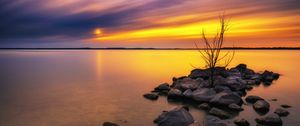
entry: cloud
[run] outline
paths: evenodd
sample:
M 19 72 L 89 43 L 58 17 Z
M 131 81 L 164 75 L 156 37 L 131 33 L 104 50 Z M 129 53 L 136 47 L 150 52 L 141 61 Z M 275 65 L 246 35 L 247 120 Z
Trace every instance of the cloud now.
M 249 1 L 235 0 L 222 1 L 216 0 L 116 0 L 112 1 L 102 0 L 91 0 L 87 1 L 75 0 L 68 0 L 64 1 L 58 0 L 0 0 L 0 39 L 4 40 L 11 39 L 40 39 L 45 38 L 84 39 L 93 37 L 92 32 L 94 28 L 101 28 L 105 31 L 107 35 L 112 35 L 126 31 L 134 31 L 164 27 L 172 27 L 186 25 L 211 20 L 217 17 L 219 12 L 226 10 L 231 17 L 246 17 L 250 15 L 261 15 L 270 16 L 270 14 L 281 16 L 293 16 L 298 15 L 300 8 L 298 8 L 298 0 L 264 0 L 266 1 L 256 0 Z M 288 12 L 285 15 L 280 15 L 276 13 Z

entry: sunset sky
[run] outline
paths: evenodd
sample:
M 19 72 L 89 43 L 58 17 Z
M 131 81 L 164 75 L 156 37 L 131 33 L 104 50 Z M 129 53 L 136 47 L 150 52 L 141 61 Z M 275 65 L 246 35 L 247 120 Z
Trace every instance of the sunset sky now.
M 200 0 L 0 0 L 0 47 L 194 47 L 194 42 L 200 41 L 200 34 L 203 28 L 209 36 L 214 35 L 218 29 L 218 16 L 224 12 L 231 21 L 231 27 L 227 34 L 226 42 L 225 46 L 248 47 L 300 47 L 300 0 Z

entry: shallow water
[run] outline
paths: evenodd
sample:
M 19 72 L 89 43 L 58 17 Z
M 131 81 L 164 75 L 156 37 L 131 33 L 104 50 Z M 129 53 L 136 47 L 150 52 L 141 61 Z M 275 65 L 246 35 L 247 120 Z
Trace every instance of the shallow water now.
M 97 51 L 53 50 L 45 51 L 47 50 L 0 50 L 0 126 L 7 126 L 99 126 L 105 121 L 110 121 L 115 122 L 121 125 L 138 126 L 142 125 L 147 126 L 154 125 L 152 121 L 160 114 L 162 110 L 168 110 L 181 104 L 167 102 L 166 97 L 161 97 L 156 101 L 145 100 L 142 96 L 143 94 L 150 91 L 157 85 L 164 82 L 171 82 L 172 77 L 177 76 L 187 75 L 194 66 L 198 67 L 202 66 L 200 56 L 197 51 L 188 50 L 101 50 Z M 292 113 L 287 117 L 282 117 L 285 126 L 296 126 L 300 125 L 300 103 L 299 99 L 300 93 L 300 51 L 296 50 L 238 50 L 231 65 L 234 66 L 240 63 L 246 63 L 248 66 L 256 71 L 270 70 L 282 74 L 278 81 L 268 87 L 261 85 L 247 93 L 258 95 L 266 99 L 271 99 L 275 98 L 279 100 L 271 102 L 271 109 L 270 113 L 281 104 L 286 104 L 294 106 L 288 110 Z M 251 106 L 244 106 L 245 111 L 241 112 L 239 117 L 243 117 L 250 121 L 251 125 L 255 125 L 254 118 L 261 116 L 253 110 Z M 206 113 L 198 109 L 190 108 L 195 120 L 202 121 Z M 227 121 L 232 125 L 232 121 Z

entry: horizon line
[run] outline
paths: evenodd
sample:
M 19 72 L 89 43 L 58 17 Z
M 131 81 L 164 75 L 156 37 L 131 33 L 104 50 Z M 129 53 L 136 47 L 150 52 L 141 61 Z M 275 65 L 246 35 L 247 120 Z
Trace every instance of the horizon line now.
M 145 47 L 94 47 L 63 47 L 59 48 L 55 47 L 41 47 L 17 48 L 1 48 L 0 46 L 0 50 L 204 50 L 204 48 L 177 48 L 169 47 L 165 48 Z M 226 50 L 230 49 L 241 50 L 300 50 L 300 47 L 224 47 L 220 49 Z

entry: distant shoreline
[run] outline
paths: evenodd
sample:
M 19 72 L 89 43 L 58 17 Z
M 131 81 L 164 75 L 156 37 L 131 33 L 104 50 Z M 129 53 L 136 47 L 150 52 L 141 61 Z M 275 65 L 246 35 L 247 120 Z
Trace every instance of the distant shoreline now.
M 117 47 L 99 48 L 95 48 L 84 47 L 80 48 L 0 48 L 0 50 L 200 50 L 196 48 L 129 48 Z M 229 47 L 224 47 L 223 50 L 257 50 L 300 50 L 300 47 L 258 47 L 256 48 L 240 47 L 233 48 Z M 199 49 L 204 49 L 202 48 L 201 48 Z

